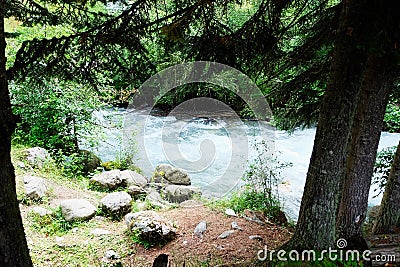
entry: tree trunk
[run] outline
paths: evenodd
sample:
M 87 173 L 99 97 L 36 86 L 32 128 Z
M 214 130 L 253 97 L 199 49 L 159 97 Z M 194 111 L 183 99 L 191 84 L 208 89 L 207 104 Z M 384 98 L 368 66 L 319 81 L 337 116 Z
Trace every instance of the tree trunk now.
M 354 120 L 347 162 L 347 167 L 341 201 L 339 208 L 337 222 L 337 238 L 343 238 L 347 240 L 347 249 L 353 249 L 364 250 L 368 248 L 366 243 L 362 235 L 361 226 L 365 218 L 368 204 L 368 198 L 372 175 L 384 117 L 387 102 L 392 80 L 391 77 L 392 74 L 387 65 L 392 61 L 389 59 L 372 54 L 368 58 L 361 88 L 360 95 Z
M 373 234 L 387 234 L 393 231 L 394 226 L 399 226 L 400 220 L 400 142 L 399 142 L 391 168 L 387 183 L 376 222 L 372 230 Z
M 335 45 L 329 83 L 324 96 L 319 118 L 314 145 L 309 167 L 298 220 L 295 232 L 291 240 L 282 247 L 286 249 L 295 249 L 299 250 L 308 249 L 322 250 L 334 246 L 336 237 L 335 227 L 337 214 L 346 164 L 347 150 L 354 114 L 360 86 L 360 78 L 365 60 L 364 53 L 357 49 L 360 34 L 359 30 L 363 25 L 359 18 L 363 15 L 364 1 L 344 1 L 343 6 L 337 40 Z
M 15 178 L 14 169 L 11 162 L 10 152 L 11 150 L 11 136 L 15 127 L 12 114 L 7 81 L 5 65 L 6 64 L 5 49 L 6 45 L 4 31 L 4 12 L 5 0 L 1 0 L 0 3 L 0 124 L 1 128 L 0 133 L 0 206 L 0 266 L 4 267 L 27 266 L 33 266 L 30 258 L 19 208 L 16 193 Z

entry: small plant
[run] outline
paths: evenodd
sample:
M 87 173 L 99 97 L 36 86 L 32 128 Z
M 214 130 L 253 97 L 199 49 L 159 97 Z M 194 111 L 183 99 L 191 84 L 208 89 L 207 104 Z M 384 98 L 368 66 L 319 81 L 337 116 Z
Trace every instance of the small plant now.
M 281 180 L 281 170 L 292 165 L 288 163 L 280 163 L 276 158 L 269 156 L 267 142 L 260 142 L 254 146 L 257 152 L 256 156 L 250 164 L 243 178 L 245 184 L 232 192 L 226 197 L 215 202 L 210 203 L 210 207 L 230 208 L 241 214 L 245 210 L 262 211 L 264 215 L 275 221 L 275 218 L 281 214 L 281 205 L 279 201 L 278 189 L 278 185 Z
M 127 235 L 130 236 L 131 240 L 135 243 L 141 245 L 146 249 L 148 249 L 158 244 L 150 242 L 149 241 L 142 238 L 141 235 L 140 231 L 138 229 L 134 229 L 132 230 L 127 230 Z
M 54 210 L 53 210 L 52 214 L 42 216 L 36 213 L 32 212 L 29 213 L 28 216 L 30 222 L 30 226 L 36 231 L 50 236 L 55 235 L 62 235 L 81 224 L 81 222 L 67 222 L 62 215 L 61 209 L 60 207 Z

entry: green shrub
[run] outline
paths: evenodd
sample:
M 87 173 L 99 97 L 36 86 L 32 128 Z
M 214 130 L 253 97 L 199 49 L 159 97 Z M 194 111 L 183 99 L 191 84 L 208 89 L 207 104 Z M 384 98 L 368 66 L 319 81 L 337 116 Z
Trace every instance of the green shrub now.
M 397 146 L 392 146 L 394 147 L 389 147 L 382 150 L 378 152 L 374 168 L 373 179 L 372 183 L 378 186 L 378 188 L 373 192 L 377 192 L 375 196 L 373 197 L 376 197 L 381 194 L 384 190 L 388 179 L 391 167 L 393 161 Z
M 65 234 L 75 227 L 79 226 L 82 222 L 69 222 L 65 220 L 62 214 L 61 208 L 59 207 L 53 210 L 53 213 L 49 215 L 41 216 L 33 212 L 28 213 L 28 217 L 30 226 L 32 228 L 37 232 L 52 236 L 55 235 L 61 235 Z
M 391 102 L 393 103 L 388 104 L 386 108 L 386 112 L 384 118 L 384 124 L 383 129 L 384 131 L 395 132 L 400 132 L 400 104 Z

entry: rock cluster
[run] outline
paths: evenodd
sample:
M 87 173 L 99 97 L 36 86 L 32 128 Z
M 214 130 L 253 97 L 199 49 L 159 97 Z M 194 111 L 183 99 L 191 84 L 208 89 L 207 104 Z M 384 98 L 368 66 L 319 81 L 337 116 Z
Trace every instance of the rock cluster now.
M 142 175 L 132 170 L 111 170 L 96 174 L 89 180 L 93 189 L 100 189 L 109 192 L 96 205 L 85 199 L 66 199 L 60 202 L 59 206 L 64 219 L 69 222 L 90 220 L 101 210 L 103 216 L 120 219 L 124 216 L 129 230 L 146 242 L 158 244 L 168 242 L 176 237 L 176 227 L 172 222 L 152 211 L 148 211 L 148 206 L 165 208 L 175 203 L 181 203 L 190 200 L 193 196 L 201 194 L 200 189 L 192 185 L 189 175 L 184 171 L 167 164 L 157 166 L 153 177 L 150 181 Z M 24 181 L 26 196 L 35 200 L 41 200 L 47 193 L 46 180 L 36 176 L 24 176 Z M 27 149 L 27 162 L 41 166 L 50 157 L 46 150 L 39 148 Z M 31 210 L 40 216 L 51 216 L 53 212 L 43 208 L 37 207 Z M 208 226 L 203 221 L 196 230 L 201 237 Z M 95 235 L 105 235 L 110 233 L 106 230 L 96 229 L 90 234 Z M 132 205 L 135 201 L 135 208 L 143 211 L 132 213 Z

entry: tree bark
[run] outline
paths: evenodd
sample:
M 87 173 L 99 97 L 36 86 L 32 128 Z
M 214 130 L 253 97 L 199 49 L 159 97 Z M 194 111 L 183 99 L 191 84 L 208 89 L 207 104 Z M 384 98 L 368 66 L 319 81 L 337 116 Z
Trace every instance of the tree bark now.
M 392 81 L 391 75 L 390 59 L 372 54 L 368 57 L 366 68 L 361 87 L 361 91 L 353 124 L 347 164 L 347 168 L 337 220 L 337 238 L 343 238 L 347 240 L 347 248 L 351 249 L 366 250 L 368 247 L 362 235 L 361 226 L 365 218 L 368 204 L 368 198 L 372 175 L 381 132 L 382 125 Z
M 27 266 L 32 266 L 23 226 L 16 194 L 15 177 L 14 169 L 11 162 L 10 151 L 11 153 L 11 136 L 14 130 L 15 126 L 11 109 L 5 65 L 6 63 L 5 50 L 6 44 L 4 30 L 4 14 L 5 0 L 1 0 L 0 3 L 0 128 L 0 192 L 0 266 L 4 267 Z
M 373 234 L 390 234 L 393 230 L 394 226 L 400 226 L 400 141 L 395 154 L 395 155 L 386 186 L 381 205 L 378 215 L 377 220 L 372 230 Z
M 283 249 L 296 249 L 300 251 L 304 249 L 324 250 L 335 246 L 336 233 L 335 229 L 337 211 L 341 194 L 341 189 L 345 171 L 347 155 L 347 149 L 352 126 L 353 118 L 360 88 L 360 79 L 365 59 L 364 53 L 357 48 L 361 33 L 363 10 L 365 5 L 364 1 L 344 1 L 341 16 L 337 39 L 335 44 L 330 75 L 330 80 L 322 102 L 314 145 L 309 167 L 298 220 L 295 232 L 291 240 L 283 246 Z

